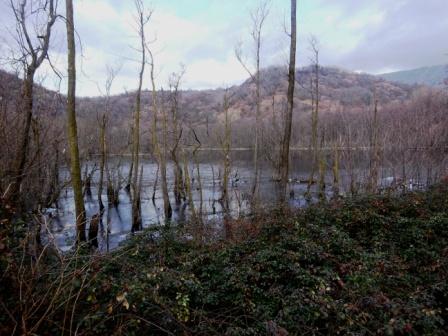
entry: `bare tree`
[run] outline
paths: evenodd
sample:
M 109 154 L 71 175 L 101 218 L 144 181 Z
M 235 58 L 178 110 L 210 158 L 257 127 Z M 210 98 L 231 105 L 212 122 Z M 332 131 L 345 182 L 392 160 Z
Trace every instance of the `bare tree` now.
M 117 74 L 117 70 L 107 65 L 106 69 L 107 73 L 107 77 L 105 85 L 104 110 L 101 114 L 97 116 L 99 126 L 100 136 L 100 152 L 101 156 L 100 161 L 99 172 L 100 174 L 98 184 L 98 201 L 101 215 L 104 210 L 104 206 L 102 200 L 102 196 L 104 177 L 104 173 L 108 171 L 107 166 L 107 148 L 106 150 L 107 142 L 107 128 L 110 105 L 110 93 L 113 82 Z
M 230 102 L 229 91 L 230 90 L 226 89 L 224 95 L 223 101 L 224 119 L 224 136 L 219 139 L 223 156 L 223 171 L 221 185 L 221 197 L 220 201 L 225 213 L 229 212 L 229 193 L 228 189 L 230 172 L 231 168 L 231 164 L 230 157 L 232 144 L 231 143 L 231 122 L 229 114 Z
M 179 105 L 180 95 L 179 88 L 181 80 L 186 71 L 183 66 L 179 73 L 173 73 L 170 78 L 169 87 L 170 85 L 171 111 L 171 117 L 173 136 L 173 145 L 171 149 L 171 158 L 174 164 L 174 191 L 175 201 L 178 207 L 181 203 L 182 199 L 185 199 L 185 195 L 183 177 L 183 172 L 178 158 L 178 154 L 180 149 L 182 136 L 183 131 L 179 124 Z
M 374 101 L 373 114 L 372 119 L 370 125 L 370 169 L 368 185 L 368 191 L 373 193 L 377 192 L 378 179 L 379 175 L 380 153 L 379 138 L 379 131 L 378 108 L 378 101 L 377 96 L 375 91 L 374 96 Z
M 24 117 L 24 122 L 23 131 L 20 137 L 19 145 L 16 151 L 12 169 L 13 173 L 13 180 L 9 191 L 12 201 L 17 200 L 21 185 L 24 178 L 24 172 L 30 139 L 30 132 L 33 115 L 33 99 L 34 79 L 37 70 L 48 57 L 48 53 L 52 29 L 58 17 L 57 10 L 57 0 L 39 1 L 33 1 L 29 2 L 26 0 L 16 1 L 10 0 L 10 5 L 13 11 L 16 21 L 17 41 L 19 46 L 21 55 L 17 61 L 22 64 L 24 71 L 24 78 L 22 90 L 22 96 L 21 111 Z M 39 17 L 42 13 L 45 18 L 42 24 L 35 25 L 34 30 L 35 36 L 32 36 L 29 30 L 29 16 Z
M 160 171 L 162 192 L 164 204 L 164 211 L 165 219 L 168 220 L 172 218 L 172 210 L 169 198 L 167 180 L 167 167 L 166 163 L 167 151 L 166 141 L 163 142 L 163 149 L 160 148 L 157 132 L 157 124 L 159 113 L 159 105 L 157 97 L 157 93 L 154 73 L 155 69 L 153 53 L 146 43 L 146 48 L 150 57 L 149 56 L 150 71 L 150 75 L 152 90 L 152 110 L 153 114 L 152 133 L 152 142 L 154 153 L 158 162 Z M 163 109 L 162 121 L 163 135 L 164 140 L 166 139 L 167 129 L 167 124 L 166 111 Z
M 238 60 L 247 72 L 255 85 L 256 94 L 255 92 L 256 114 L 254 146 L 254 155 L 253 159 L 254 169 L 254 177 L 252 189 L 252 199 L 254 204 L 256 204 L 259 186 L 259 176 L 260 172 L 259 163 L 259 147 L 261 123 L 261 79 L 260 68 L 261 56 L 262 34 L 263 27 L 269 12 L 268 6 L 269 2 L 267 1 L 263 1 L 256 10 L 251 13 L 252 23 L 252 30 L 251 34 L 255 47 L 255 73 L 252 72 L 244 60 L 241 45 L 237 46 L 235 49 L 235 54 Z
M 295 72 L 296 54 L 297 29 L 296 22 L 296 16 L 297 0 L 291 0 L 291 14 L 290 49 L 289 72 L 288 72 L 287 111 L 285 118 L 285 127 L 279 166 L 281 175 L 280 188 L 280 202 L 284 203 L 286 199 L 286 192 L 288 180 L 289 168 L 289 156 L 292 127 L 292 120 L 294 105 Z
M 318 134 L 320 93 L 319 80 L 320 69 L 319 60 L 319 51 L 317 39 L 312 36 L 309 42 L 311 51 L 313 55 L 312 58 L 312 73 L 310 82 L 311 104 L 311 136 L 312 158 L 312 165 L 308 183 L 307 188 L 307 193 L 309 194 L 311 186 L 314 182 L 314 176 L 316 172 L 318 164 L 319 158 Z
M 134 123 L 132 128 L 133 132 L 132 149 L 132 158 L 133 160 L 131 168 L 133 168 L 132 177 L 131 190 L 132 188 L 132 231 L 136 231 L 141 229 L 141 224 L 139 182 L 139 165 L 140 143 L 140 124 L 141 102 L 141 95 L 144 71 L 145 71 L 146 59 L 146 46 L 145 27 L 152 15 L 152 11 L 146 12 L 142 0 L 135 0 L 135 3 L 137 15 L 136 21 L 138 26 L 137 27 L 140 45 L 139 51 L 141 55 L 141 59 L 138 84 L 135 100 L 134 119 Z
M 74 21 L 73 14 L 73 0 L 66 0 L 66 22 L 67 36 L 68 58 L 68 82 L 67 105 L 67 117 L 68 139 L 70 150 L 70 159 L 71 177 L 74 194 L 77 234 L 77 241 L 81 242 L 86 240 L 85 224 L 86 220 L 82 187 L 80 164 L 79 155 L 75 101 L 76 97 L 76 67 L 75 62 L 76 54 Z

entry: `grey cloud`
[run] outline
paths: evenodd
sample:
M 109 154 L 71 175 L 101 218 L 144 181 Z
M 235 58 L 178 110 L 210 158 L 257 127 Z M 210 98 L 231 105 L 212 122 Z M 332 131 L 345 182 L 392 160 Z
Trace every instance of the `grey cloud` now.
M 448 19 L 446 15 L 448 8 L 448 2 L 444 0 L 429 0 L 425 1 L 415 0 L 407 0 L 403 6 L 392 9 L 386 9 L 384 22 L 373 30 L 359 32 L 365 37 L 359 45 L 350 54 L 334 58 L 335 64 L 354 69 L 360 69 L 365 71 L 376 72 L 384 68 L 403 69 L 436 64 L 448 63 Z

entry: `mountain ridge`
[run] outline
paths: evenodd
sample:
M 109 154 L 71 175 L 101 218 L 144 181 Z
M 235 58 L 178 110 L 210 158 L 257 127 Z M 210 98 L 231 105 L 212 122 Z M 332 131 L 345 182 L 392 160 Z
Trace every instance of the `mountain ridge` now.
M 391 72 L 378 75 L 377 76 L 385 79 L 389 81 L 411 85 L 418 85 L 437 86 L 448 85 L 448 64 L 441 64 L 443 65 L 438 65 L 421 67 L 413 69 Z

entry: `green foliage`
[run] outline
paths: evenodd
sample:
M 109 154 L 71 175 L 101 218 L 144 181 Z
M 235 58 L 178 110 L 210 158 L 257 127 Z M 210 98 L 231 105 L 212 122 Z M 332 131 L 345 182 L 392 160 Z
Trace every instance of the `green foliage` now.
M 241 241 L 212 243 L 202 246 L 187 238 L 183 230 L 155 228 L 133 239 L 122 249 L 91 267 L 90 283 L 80 298 L 75 317 L 78 330 L 87 335 L 116 334 L 136 335 L 141 334 L 248 335 L 265 335 L 270 321 L 294 335 L 308 334 L 313 335 L 341 334 L 358 335 L 380 334 L 391 335 L 444 335 L 448 333 L 448 209 L 446 184 L 424 193 L 412 193 L 395 198 L 371 197 L 313 206 L 293 214 L 275 213 L 264 218 L 257 236 Z

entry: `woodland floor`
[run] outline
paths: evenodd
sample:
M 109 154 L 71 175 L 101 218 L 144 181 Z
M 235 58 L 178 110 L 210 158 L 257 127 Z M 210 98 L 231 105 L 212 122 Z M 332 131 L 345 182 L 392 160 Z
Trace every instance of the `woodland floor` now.
M 427 191 L 396 196 L 361 197 L 316 205 L 296 212 L 273 212 L 259 217 L 237 221 L 231 225 L 232 239 L 202 243 L 186 238 L 185 228 L 153 228 L 133 238 L 120 249 L 108 255 L 92 255 L 82 252 L 60 258 L 49 252 L 43 253 L 38 268 L 33 258 L 24 252 L 16 235 L 10 238 L 11 227 L 21 224 L 11 214 L 12 208 L 2 207 L 1 265 L 0 310 L 0 334 L 23 333 L 42 335 L 105 335 L 333 335 L 448 335 L 448 183 L 444 182 Z M 36 307 L 30 313 L 25 305 Z

